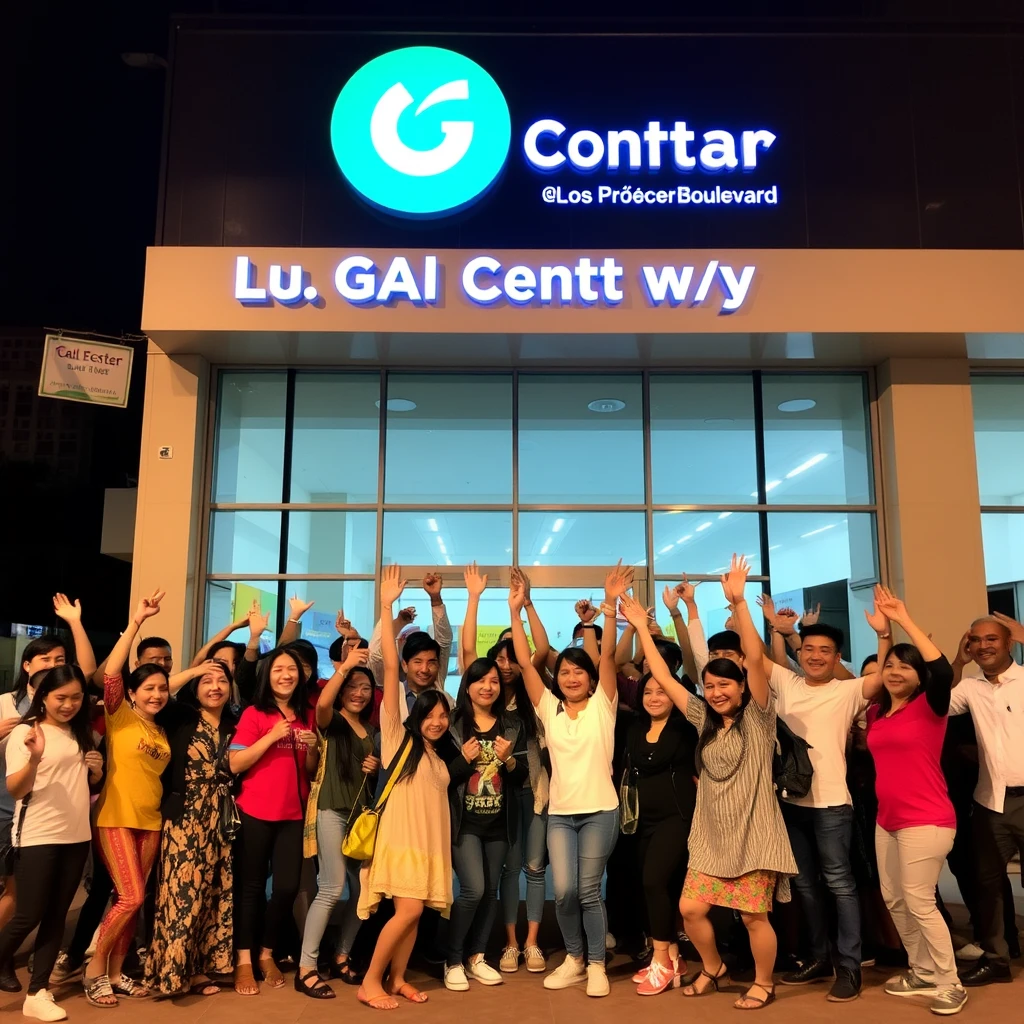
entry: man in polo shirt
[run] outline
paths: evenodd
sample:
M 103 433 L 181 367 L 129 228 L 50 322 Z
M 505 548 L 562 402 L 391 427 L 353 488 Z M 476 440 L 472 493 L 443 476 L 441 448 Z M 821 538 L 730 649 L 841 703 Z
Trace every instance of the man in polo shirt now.
M 861 928 L 859 899 L 850 859 L 853 807 L 847 784 L 846 745 L 850 726 L 882 686 L 879 674 L 848 680 L 836 679 L 844 637 L 842 630 L 819 622 L 801 630 L 800 660 L 803 676 L 763 658 L 777 702 L 777 713 L 794 733 L 808 741 L 814 772 L 810 791 L 803 797 L 782 797 L 782 810 L 799 873 L 794 884 L 807 926 L 811 955 L 804 967 L 781 978 L 789 986 L 835 979 L 827 998 L 833 1002 L 856 1000 L 861 986 Z M 838 925 L 835 964 L 831 956 L 825 886 L 834 898 Z M 877 624 L 879 635 L 888 637 L 888 625 L 881 619 Z
M 972 713 L 979 749 L 979 775 L 972 818 L 978 885 L 976 900 L 979 915 L 978 930 L 985 955 L 960 977 L 965 986 L 974 986 L 1011 981 L 1008 944 L 1005 936 L 1003 897 L 1007 864 L 1016 851 L 1024 858 L 1024 668 L 1014 662 L 1011 652 L 1015 642 L 1024 642 L 1024 627 L 1007 617 L 981 617 L 971 625 L 953 663 L 955 680 L 971 660 L 978 666 L 977 675 L 964 677 L 952 690 L 949 715 Z

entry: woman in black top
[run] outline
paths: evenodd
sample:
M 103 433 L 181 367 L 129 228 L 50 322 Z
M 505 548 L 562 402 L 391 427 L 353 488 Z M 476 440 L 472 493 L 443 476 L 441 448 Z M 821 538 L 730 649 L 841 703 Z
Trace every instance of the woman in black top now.
M 684 965 L 679 958 L 676 927 L 677 909 L 688 862 L 688 838 L 696 800 L 695 761 L 698 734 L 671 701 L 657 681 L 648 675 L 642 682 L 636 720 L 631 726 L 627 740 L 627 770 L 637 787 L 639 802 L 639 855 L 647 914 L 654 950 L 650 966 L 635 977 L 640 995 L 655 995 L 680 983 Z
M 484 961 L 484 950 L 493 925 L 499 876 L 512 839 L 518 830 L 517 804 L 508 794 L 527 774 L 525 757 L 515 757 L 522 728 L 517 717 L 507 714 L 499 668 L 494 661 L 482 657 L 471 664 L 463 675 L 450 730 L 461 751 L 449 764 L 452 837 L 452 861 L 461 889 L 452 909 L 444 980 L 447 988 L 454 991 L 468 990 L 467 967 L 469 976 L 486 985 L 502 984 L 502 976 Z M 464 968 L 464 949 L 470 954 Z

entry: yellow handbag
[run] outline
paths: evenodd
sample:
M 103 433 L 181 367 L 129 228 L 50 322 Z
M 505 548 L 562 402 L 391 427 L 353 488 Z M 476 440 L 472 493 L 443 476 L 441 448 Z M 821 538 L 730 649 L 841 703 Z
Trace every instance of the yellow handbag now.
M 401 774 L 411 749 L 412 743 L 411 737 L 406 742 L 385 786 L 373 808 L 365 808 L 353 821 L 350 816 L 346 834 L 342 842 L 342 852 L 344 856 L 359 861 L 370 860 L 373 856 L 380 817 L 391 791 Z M 360 803 L 357 796 L 356 807 Z M 363 788 L 367 781 L 364 777 Z

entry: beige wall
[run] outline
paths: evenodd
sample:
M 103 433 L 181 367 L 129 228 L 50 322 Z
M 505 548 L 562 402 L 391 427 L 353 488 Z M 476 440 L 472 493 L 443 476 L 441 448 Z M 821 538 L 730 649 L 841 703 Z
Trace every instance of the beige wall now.
M 151 344 L 148 352 L 145 401 L 133 559 L 132 608 L 143 594 L 159 588 L 167 592 L 159 615 L 148 620 L 139 636 L 160 635 L 171 641 L 176 667 L 184 667 L 186 655 L 191 658 L 191 629 L 199 599 L 197 588 L 198 549 L 202 536 L 201 510 L 204 481 L 205 434 L 209 372 L 208 363 L 200 356 L 168 356 Z M 172 458 L 160 458 L 159 450 L 170 445 Z
M 987 605 L 969 368 L 966 360 L 923 359 L 917 360 L 890 359 L 878 369 L 879 414 L 883 485 L 882 498 L 891 586 L 906 601 L 909 611 L 949 657 L 955 654 L 958 641 L 972 619 L 987 612 Z

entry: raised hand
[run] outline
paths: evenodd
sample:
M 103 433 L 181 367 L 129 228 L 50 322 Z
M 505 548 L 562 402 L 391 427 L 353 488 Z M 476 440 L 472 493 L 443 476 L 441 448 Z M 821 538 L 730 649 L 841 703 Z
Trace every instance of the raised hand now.
M 357 667 L 362 667 L 368 664 L 369 648 L 352 648 L 348 653 L 342 665 L 342 671 L 346 673 Z
M 591 623 L 598 614 L 598 609 L 593 605 L 589 599 L 581 599 L 576 602 L 574 609 L 581 623 Z
M 58 593 L 53 598 L 54 613 L 68 623 L 77 622 L 81 622 L 81 604 L 77 598 L 72 604 L 64 593 Z
M 139 627 L 146 619 L 159 613 L 160 609 L 160 604 L 166 592 L 156 589 L 151 596 L 141 598 L 135 612 L 134 620 Z
M 805 610 L 801 619 L 801 624 L 804 626 L 810 626 L 815 625 L 819 621 L 821 610 L 821 605 L 819 601 L 815 609 L 809 610 Z
M 313 607 L 314 601 L 307 602 L 295 595 L 288 599 L 290 614 L 290 618 L 296 620 L 300 619 L 307 611 Z
M 476 561 L 473 561 L 464 571 L 464 579 L 467 590 L 470 596 L 478 596 L 482 594 L 486 588 L 488 579 L 487 574 L 480 574 Z
M 529 603 L 531 599 L 531 582 L 527 574 L 520 567 L 515 567 L 515 571 L 518 573 L 523 585 L 525 603 Z
M 623 567 L 621 558 L 616 566 L 609 570 L 605 582 L 605 601 L 612 605 L 633 586 L 634 571 L 632 567 Z
M 350 622 L 346 617 L 343 609 L 339 609 L 336 617 L 335 626 L 336 632 L 341 636 L 348 638 L 359 635 Z
M 435 572 L 431 572 L 424 575 L 422 583 L 423 589 L 433 602 L 439 601 L 443 583 L 441 575 Z
M 673 614 L 677 611 L 681 595 L 678 591 L 678 585 L 674 587 L 667 585 L 663 589 L 662 598 L 663 602 L 667 610 Z
M 761 608 L 763 615 L 768 624 L 774 627 L 776 624 L 776 619 L 777 615 L 773 598 L 768 594 L 762 593 L 757 595 L 756 600 L 757 605 Z
M 510 585 L 508 601 L 509 607 L 514 617 L 518 618 L 525 604 L 525 588 L 520 570 L 516 567 L 512 567 L 510 574 Z
M 383 568 L 381 580 L 380 600 L 382 607 L 391 607 L 404 591 L 407 581 L 401 577 L 399 565 L 390 565 Z M 416 613 L 413 609 L 413 618 Z
M 865 617 L 868 624 L 873 631 L 877 633 L 883 633 L 888 631 L 889 627 L 889 620 L 884 609 L 884 598 L 880 602 L 880 596 L 882 589 L 879 585 L 874 588 L 874 601 L 871 610 L 865 609 Z
M 681 582 L 675 586 L 675 591 L 682 600 L 687 603 L 695 601 L 695 591 L 697 586 L 699 586 L 701 581 L 692 584 L 684 574 Z
M 750 566 L 745 556 L 733 554 L 728 572 L 722 576 L 721 580 L 723 589 L 726 599 L 730 605 L 735 605 L 745 601 L 745 589 L 746 581 L 750 571 Z
M 1024 644 L 1024 625 L 1000 612 L 993 612 L 993 618 L 1005 627 L 1010 634 L 1011 640 L 1015 643 Z
M 625 594 L 619 599 L 619 610 L 631 626 L 638 630 L 647 627 L 649 620 L 647 609 L 632 596 Z
M 904 624 L 910 619 L 903 601 L 887 588 L 877 585 L 874 592 L 874 600 L 876 612 L 882 614 L 890 621 L 899 624 Z
M 797 625 L 799 621 L 799 615 L 793 608 L 786 607 L 777 610 L 775 615 L 774 624 L 776 630 L 784 635 L 790 635 L 796 632 Z
M 260 608 L 260 604 L 258 600 L 254 600 L 247 619 L 250 631 L 251 638 L 256 638 L 261 636 L 269 627 L 270 612 L 263 614 Z
M 973 659 L 973 655 L 971 651 L 970 632 L 968 629 L 963 635 L 958 645 L 957 653 L 955 657 L 954 662 L 962 666 L 969 664 Z
M 24 740 L 25 746 L 30 755 L 30 759 L 37 762 L 42 758 L 45 748 L 45 735 L 37 723 L 31 726 Z

